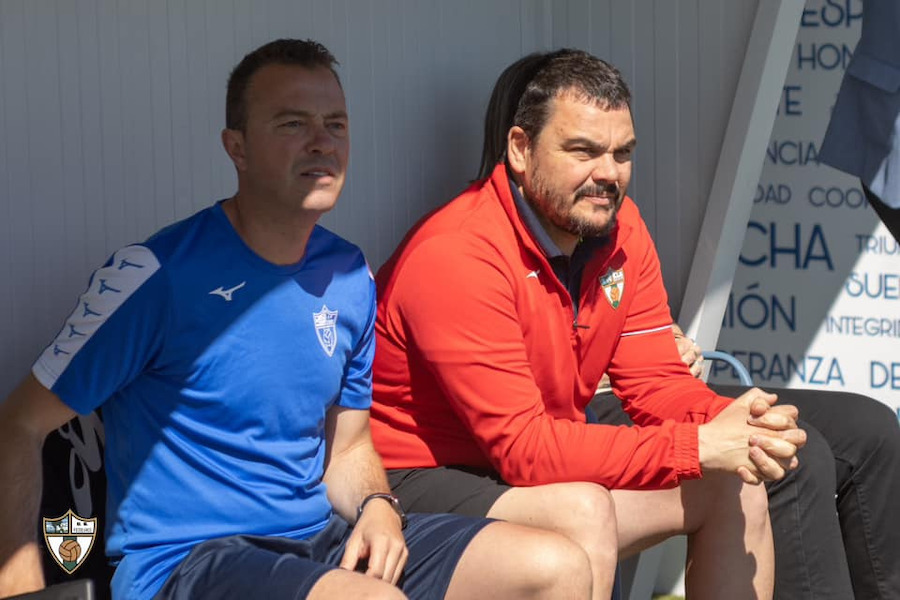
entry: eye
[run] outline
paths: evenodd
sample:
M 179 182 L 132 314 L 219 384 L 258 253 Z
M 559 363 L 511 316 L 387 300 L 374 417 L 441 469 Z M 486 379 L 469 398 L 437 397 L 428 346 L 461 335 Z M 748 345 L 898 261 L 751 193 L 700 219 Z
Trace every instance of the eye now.
M 281 124 L 280 127 L 290 129 L 295 129 L 301 127 L 303 124 L 303 122 L 299 120 L 292 120 Z
M 619 162 L 625 162 L 630 161 L 633 153 L 633 148 L 624 148 L 626 149 L 617 150 L 615 153 L 615 160 Z
M 577 147 L 570 148 L 569 152 L 578 159 L 585 160 L 592 158 L 594 154 L 593 150 L 590 148 L 582 146 L 575 146 Z
M 335 121 L 327 124 L 328 129 L 336 133 L 344 133 L 347 129 L 347 123 L 342 121 Z

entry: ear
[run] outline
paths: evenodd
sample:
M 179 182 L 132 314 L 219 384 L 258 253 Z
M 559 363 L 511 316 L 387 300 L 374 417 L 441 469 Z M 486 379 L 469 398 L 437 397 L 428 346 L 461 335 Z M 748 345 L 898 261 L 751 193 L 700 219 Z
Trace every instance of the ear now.
M 245 170 L 246 166 L 244 135 L 242 131 L 225 128 L 221 131 L 221 139 L 223 147 L 233 162 L 238 172 Z
M 519 175 L 525 173 L 528 160 L 530 158 L 531 142 L 525 131 L 520 126 L 514 126 L 510 128 L 507 137 L 507 159 L 512 172 Z

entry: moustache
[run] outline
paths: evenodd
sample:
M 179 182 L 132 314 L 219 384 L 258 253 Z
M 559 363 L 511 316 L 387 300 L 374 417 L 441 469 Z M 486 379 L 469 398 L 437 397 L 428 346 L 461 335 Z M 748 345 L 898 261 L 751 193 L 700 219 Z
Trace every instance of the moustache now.
M 612 196 L 617 199 L 619 198 L 619 186 L 617 182 L 608 182 L 610 183 L 596 184 L 587 184 L 578 189 L 575 195 L 576 200 L 586 196 Z

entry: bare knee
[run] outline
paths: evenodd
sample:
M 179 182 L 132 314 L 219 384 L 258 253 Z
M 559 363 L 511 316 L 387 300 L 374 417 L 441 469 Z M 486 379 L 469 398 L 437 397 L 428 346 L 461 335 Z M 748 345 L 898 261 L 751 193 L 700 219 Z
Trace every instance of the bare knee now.
M 617 524 L 614 501 L 609 491 L 601 486 L 583 482 L 564 484 L 560 489 L 559 505 L 555 512 L 555 517 L 560 523 L 560 531 L 586 549 L 593 561 L 616 562 L 618 545 Z
M 566 484 L 561 495 L 561 508 L 567 512 L 569 517 L 577 526 L 582 528 L 592 523 L 615 523 L 615 504 L 609 491 L 601 486 L 595 484 L 583 482 Z
M 315 584 L 308 595 L 306 600 L 325 600 L 338 597 L 349 597 L 362 600 L 405 600 L 406 596 L 401 590 L 387 582 L 355 572 L 342 569 L 334 569 L 324 574 Z
M 618 556 L 618 528 L 614 501 L 610 492 L 598 485 L 585 482 L 570 482 L 511 489 L 496 501 L 488 516 L 559 533 L 576 544 L 587 558 L 594 578 L 595 593 L 603 594 L 605 589 L 611 585 Z
M 575 505 L 572 510 L 580 513 L 580 516 L 586 519 L 616 519 L 616 506 L 609 491 L 604 487 L 591 483 L 572 483 L 572 492 L 575 497 Z
M 556 531 L 575 541 L 584 548 L 595 563 L 599 555 L 610 554 L 614 563 L 617 546 L 617 522 L 614 501 L 609 491 L 596 484 L 585 482 L 571 482 L 542 485 L 528 488 L 514 488 L 505 494 L 494 504 L 488 516 L 535 527 Z
M 740 494 L 742 510 L 746 516 L 749 525 L 762 525 L 768 523 L 768 495 L 765 485 L 756 485 L 742 484 Z
M 522 592 L 537 597 L 589 597 L 592 586 L 592 573 L 588 555 L 580 546 L 563 536 L 549 532 L 537 532 L 520 552 L 525 562 L 521 571 L 525 588 Z
M 685 507 L 685 533 L 693 533 L 713 522 L 715 528 L 720 528 L 723 524 L 740 525 L 745 529 L 768 528 L 768 495 L 764 485 L 755 485 L 746 484 L 735 475 L 728 473 L 710 473 L 699 480 L 687 481 L 682 484 L 683 495 L 682 500 Z
M 770 521 L 768 509 L 768 494 L 765 485 L 753 485 L 744 483 L 738 478 L 725 473 L 718 486 L 712 509 L 707 520 L 712 519 L 717 522 L 717 527 L 721 526 L 721 522 L 729 522 L 735 525 L 742 523 L 746 534 L 755 537 L 767 535 L 770 530 Z
M 581 547 L 563 535 L 549 531 L 497 521 L 482 529 L 469 544 L 458 563 L 446 595 L 448 600 L 480 598 L 586 598 L 590 596 L 593 578 L 587 555 Z
M 765 485 L 753 485 L 745 483 L 737 477 L 723 472 L 710 479 L 716 488 L 715 501 L 715 507 L 726 510 L 729 505 L 735 505 L 733 498 L 737 495 L 738 501 L 737 505 L 745 520 L 748 527 L 768 526 L 768 494 Z

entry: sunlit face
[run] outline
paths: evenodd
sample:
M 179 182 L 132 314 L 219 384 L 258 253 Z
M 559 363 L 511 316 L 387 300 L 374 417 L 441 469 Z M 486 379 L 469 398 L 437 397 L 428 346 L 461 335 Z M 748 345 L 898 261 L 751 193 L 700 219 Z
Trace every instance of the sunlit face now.
M 524 196 L 535 208 L 547 232 L 561 248 L 571 247 L 580 237 L 604 235 L 613 228 L 631 176 L 632 156 L 636 141 L 629 108 L 605 109 L 576 95 L 563 93 L 550 101 L 548 117 L 544 127 L 535 140 L 531 140 L 519 127 L 513 127 L 509 134 L 509 163 L 519 182 Z
M 235 144 L 225 143 L 238 171 L 239 193 L 249 195 L 269 203 L 320 212 L 329 211 L 335 204 L 345 181 L 349 152 L 348 119 L 344 94 L 333 73 L 325 67 L 310 69 L 301 66 L 273 64 L 262 67 L 251 77 L 246 93 L 246 125 L 243 132 L 226 131 L 226 141 L 230 135 Z

